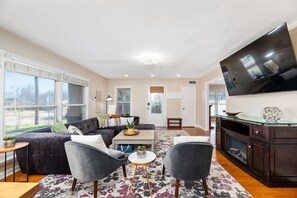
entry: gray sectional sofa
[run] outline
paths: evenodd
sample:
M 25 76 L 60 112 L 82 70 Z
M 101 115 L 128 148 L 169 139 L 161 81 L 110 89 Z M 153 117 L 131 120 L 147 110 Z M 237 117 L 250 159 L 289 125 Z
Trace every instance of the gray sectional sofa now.
M 21 142 L 25 141 L 30 143 L 29 148 L 29 174 L 70 174 L 70 171 L 64 147 L 64 143 L 70 140 L 72 134 L 66 133 L 52 133 L 50 127 L 39 130 L 25 133 L 16 136 L 16 141 Z M 77 127 L 82 131 L 84 135 L 92 135 L 101 134 L 105 143 L 107 147 L 112 144 L 112 138 L 118 134 L 121 130 L 126 129 L 126 126 L 119 126 L 104 128 L 97 128 L 99 127 L 97 118 L 92 118 L 74 123 L 70 123 L 70 124 Z M 16 152 L 19 165 L 22 172 L 26 172 L 26 152 L 24 149 Z M 151 124 L 139 124 L 139 117 L 135 116 L 134 119 L 135 124 L 135 128 L 143 130 L 154 130 L 155 126 Z M 69 123 L 65 126 L 68 127 Z

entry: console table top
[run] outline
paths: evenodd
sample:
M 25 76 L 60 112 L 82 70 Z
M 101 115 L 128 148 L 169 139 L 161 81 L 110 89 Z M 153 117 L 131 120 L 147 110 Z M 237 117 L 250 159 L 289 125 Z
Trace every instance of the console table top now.
M 258 124 L 268 126 L 297 126 L 297 120 L 292 121 L 282 120 L 277 121 L 276 123 L 272 122 L 266 122 L 265 119 L 264 119 L 260 117 L 252 116 L 241 114 L 239 114 L 235 116 L 229 116 L 220 114 L 216 115 L 225 119 L 233 120 L 238 121 L 249 122 L 247 123 Z

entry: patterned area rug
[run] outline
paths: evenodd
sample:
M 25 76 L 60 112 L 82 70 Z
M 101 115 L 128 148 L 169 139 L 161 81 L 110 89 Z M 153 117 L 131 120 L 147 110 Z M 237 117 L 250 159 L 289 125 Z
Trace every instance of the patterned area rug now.
M 130 186 L 135 167 L 129 163 L 126 167 L 128 180 L 124 180 L 122 169 L 121 167 L 116 171 L 107 177 L 98 181 L 98 197 L 115 198 L 134 198 L 150 197 L 145 175 L 145 171 L 143 167 L 138 168 L 131 193 L 128 191 Z M 162 159 L 169 147 L 171 147 L 173 143 L 173 137 L 177 135 L 183 135 L 187 133 L 182 130 L 156 130 L 155 151 L 157 158 L 155 162 L 148 167 L 153 195 L 156 198 L 169 198 L 174 197 L 175 183 L 175 179 L 167 174 L 163 179 L 162 176 Z M 35 196 L 35 198 L 43 197 L 57 197 L 61 198 L 65 197 L 78 197 L 82 198 L 93 197 L 93 182 L 80 182 L 78 181 L 74 195 L 70 196 L 70 191 L 73 179 L 72 175 L 49 175 L 40 181 L 40 191 Z M 212 161 L 210 173 L 207 179 L 210 197 L 220 197 L 227 198 L 231 197 L 242 198 L 252 197 L 228 172 L 215 161 Z M 205 193 L 203 189 L 201 181 L 189 182 L 181 181 L 179 193 L 180 197 L 205 197 Z

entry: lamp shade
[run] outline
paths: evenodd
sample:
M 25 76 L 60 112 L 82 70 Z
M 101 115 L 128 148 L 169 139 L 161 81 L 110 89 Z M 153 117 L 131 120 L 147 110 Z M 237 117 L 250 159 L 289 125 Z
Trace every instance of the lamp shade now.
M 111 101 L 113 99 L 109 94 L 106 99 L 106 101 Z

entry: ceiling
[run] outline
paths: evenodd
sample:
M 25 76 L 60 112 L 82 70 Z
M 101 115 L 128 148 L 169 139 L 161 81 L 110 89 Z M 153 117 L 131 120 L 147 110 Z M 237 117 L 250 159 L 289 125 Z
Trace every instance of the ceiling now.
M 109 79 L 118 78 L 150 78 L 151 73 L 157 78 L 176 78 L 177 73 L 182 78 L 189 78 L 200 77 L 219 65 L 219 61 L 284 22 L 291 26 L 297 22 L 297 0 L 291 0 L 179 0 L 50 0 L 0 0 L 0 27 L 20 36 L 59 55 L 71 60 Z M 146 65 L 139 61 L 145 56 L 151 57 L 155 63 L 151 65 Z

